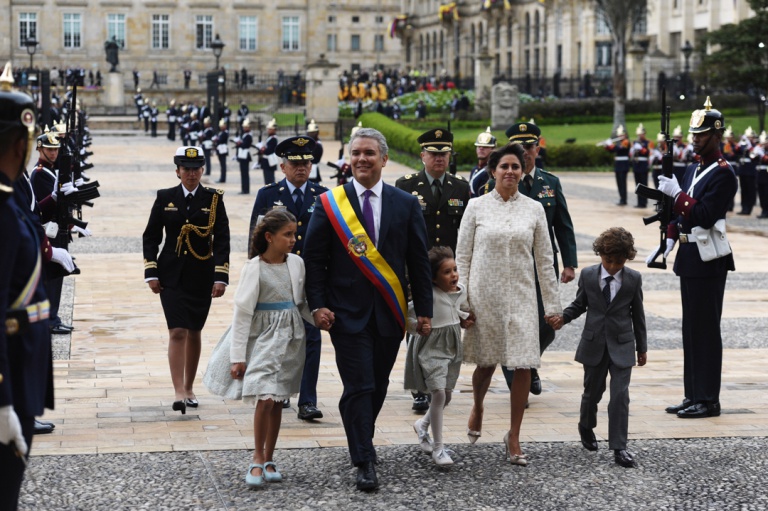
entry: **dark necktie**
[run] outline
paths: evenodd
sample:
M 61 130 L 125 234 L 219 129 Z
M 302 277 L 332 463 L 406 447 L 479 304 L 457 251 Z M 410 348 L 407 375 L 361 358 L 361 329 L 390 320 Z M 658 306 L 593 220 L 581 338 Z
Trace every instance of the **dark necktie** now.
M 294 200 L 297 210 L 301 215 L 303 203 L 303 193 L 301 189 L 297 188 L 294 192 L 295 195 Z
M 532 178 L 530 174 L 529 174 L 524 177 L 524 182 L 525 188 L 527 193 L 530 194 L 532 187 Z
M 373 211 L 372 206 L 370 202 L 370 196 L 374 193 L 370 190 L 366 190 L 364 193 L 363 214 L 365 225 L 365 229 L 374 245 L 376 244 L 375 224 Z
M 439 203 L 441 198 L 441 194 L 442 184 L 440 180 L 436 179 L 434 180 L 433 181 L 433 194 L 435 198 L 437 203 Z
M 191 204 L 192 200 L 194 196 L 192 193 L 188 193 L 186 197 L 186 207 L 187 211 L 189 211 Z
M 605 284 L 602 291 L 605 301 L 607 307 L 611 303 L 611 290 L 610 283 L 614 280 L 614 276 L 608 276 L 604 278 Z

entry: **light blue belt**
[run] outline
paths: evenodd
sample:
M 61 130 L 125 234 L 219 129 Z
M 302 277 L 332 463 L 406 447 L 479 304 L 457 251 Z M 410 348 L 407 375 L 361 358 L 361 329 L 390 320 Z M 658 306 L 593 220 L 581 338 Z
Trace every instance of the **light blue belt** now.
M 283 310 L 290 309 L 296 307 L 292 301 L 285 301 L 282 302 L 258 303 L 256 307 L 256 311 L 268 311 Z

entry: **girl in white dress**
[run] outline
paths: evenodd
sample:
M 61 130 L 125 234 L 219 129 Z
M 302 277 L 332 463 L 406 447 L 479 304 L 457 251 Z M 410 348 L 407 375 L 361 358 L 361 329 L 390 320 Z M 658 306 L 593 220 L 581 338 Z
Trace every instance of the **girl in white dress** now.
M 283 401 L 299 392 L 305 354 L 305 331 L 302 319 L 313 321 L 304 297 L 304 264 L 300 257 L 291 253 L 296 240 L 297 223 L 295 217 L 285 210 L 271 210 L 256 227 L 250 252 L 251 258 L 243 268 L 235 298 L 235 308 L 232 324 L 212 353 L 204 380 L 206 387 L 215 394 L 255 404 L 254 421 L 255 451 L 244 480 L 249 487 L 261 486 L 264 482 L 279 482 L 283 478 L 272 459 L 281 423 Z
M 425 337 L 415 333 L 418 324 L 412 301 L 409 306 L 408 331 L 414 336 L 408 346 L 405 369 L 405 388 L 414 391 L 431 392 L 431 404 L 424 417 L 416 421 L 413 426 L 423 451 L 432 454 L 433 461 L 440 466 L 452 465 L 453 461 L 444 448 L 442 438 L 443 411 L 451 399 L 451 394 L 458 378 L 463 357 L 463 349 L 461 339 L 461 327 L 468 328 L 473 324 L 474 317 L 468 311 L 466 288 L 460 282 L 453 251 L 448 247 L 436 246 L 429 251 L 429 259 L 432 271 L 433 293 L 433 312 L 431 331 Z M 431 424 L 434 442 L 430 441 L 428 430 Z

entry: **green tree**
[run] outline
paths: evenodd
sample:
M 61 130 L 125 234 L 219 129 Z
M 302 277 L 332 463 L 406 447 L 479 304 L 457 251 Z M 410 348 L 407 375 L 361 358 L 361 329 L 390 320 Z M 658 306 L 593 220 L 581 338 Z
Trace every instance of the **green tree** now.
M 708 83 L 709 87 L 714 89 L 723 88 L 734 89 L 747 93 L 755 99 L 757 105 L 759 130 L 765 130 L 766 98 L 768 94 L 768 30 L 768 0 L 747 0 L 755 12 L 755 16 L 744 20 L 736 24 L 727 24 L 705 36 L 700 49 L 702 61 L 699 71 Z

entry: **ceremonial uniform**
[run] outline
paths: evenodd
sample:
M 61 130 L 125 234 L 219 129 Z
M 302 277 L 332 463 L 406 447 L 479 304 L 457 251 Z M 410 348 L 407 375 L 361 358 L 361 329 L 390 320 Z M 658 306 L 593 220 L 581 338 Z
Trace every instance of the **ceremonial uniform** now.
M 481 194 L 482 187 L 487 183 L 490 177 L 486 169 L 486 163 L 491 151 L 496 147 L 497 139 L 492 135 L 490 125 L 486 131 L 479 134 L 476 139 L 475 145 L 478 158 L 478 164 L 472 169 L 468 181 L 471 199 Z
M 268 137 L 259 148 L 259 165 L 263 171 L 264 184 L 270 184 L 275 182 L 275 172 L 277 169 L 277 165 L 271 165 L 269 161 L 269 156 L 275 153 L 276 148 L 278 144 L 278 140 L 276 134 L 277 124 L 274 118 L 267 124 Z
M 157 137 L 157 127 L 159 111 L 154 100 L 150 109 L 149 107 L 149 115 L 150 129 L 151 137 Z
M 213 139 L 214 137 L 214 131 L 210 124 L 210 118 L 206 117 L 203 122 L 204 128 L 201 133 L 200 142 L 202 146 L 205 159 L 205 175 L 211 175 L 211 155 L 214 143 Z
M 176 135 L 176 124 L 179 113 L 178 109 L 175 106 L 175 100 L 171 100 L 170 105 L 166 111 L 168 126 L 168 131 L 167 138 L 171 141 L 175 141 Z
M 248 119 L 249 109 L 247 105 L 243 102 L 242 102 L 237 112 L 237 125 L 238 129 L 237 136 L 239 137 L 242 135 L 243 131 L 242 127 L 245 120 Z
M 677 178 L 680 183 L 684 176 L 688 163 L 688 159 L 690 155 L 687 150 L 687 144 L 683 142 L 683 134 L 680 126 L 676 126 L 673 132 L 673 146 L 672 150 L 673 160 L 673 173 Z
M 645 130 L 641 123 L 635 131 L 639 138 L 634 142 L 630 150 L 630 157 L 632 161 L 635 184 L 640 184 L 647 185 L 649 165 L 649 156 L 650 152 L 649 143 L 645 136 Z M 647 207 L 647 199 L 638 195 L 636 207 L 641 208 Z
M 766 154 L 766 147 L 768 143 L 768 136 L 764 130 L 760 135 L 759 140 L 760 144 L 754 149 L 755 155 L 757 174 L 757 182 L 758 194 L 762 211 L 758 218 L 768 218 L 768 154 Z
M 252 158 L 250 150 L 253 144 L 253 137 L 250 131 L 250 124 L 247 119 L 243 123 L 243 133 L 237 142 L 237 158 L 239 165 L 241 177 L 241 194 L 249 194 L 250 190 L 250 185 L 249 170 L 250 162 Z
M 228 150 L 228 126 L 226 121 L 223 119 L 219 121 L 219 133 L 214 138 L 214 144 L 216 148 L 217 155 L 221 168 L 221 173 L 219 183 L 226 183 L 227 158 L 229 153 Z
M 211 288 L 214 282 L 228 283 L 229 273 L 229 224 L 223 201 L 223 191 L 199 186 L 191 199 L 185 198 L 185 189 L 181 185 L 158 191 L 143 237 L 143 244 L 145 279 L 158 279 L 163 288 L 160 296 L 169 329 L 180 328 L 200 331 L 205 324 L 211 302 Z M 166 242 L 158 255 L 158 250 L 165 234 Z
M 630 144 L 625 132 L 623 126 L 618 126 L 616 133 L 620 139 L 614 143 L 609 143 L 605 145 L 605 149 L 614 153 L 614 169 L 619 197 L 619 201 L 617 205 L 627 205 L 627 193 L 626 180 L 630 165 L 629 158 L 630 148 Z
M 739 176 L 740 165 L 739 163 L 741 151 L 741 147 L 734 141 L 733 132 L 730 126 L 725 131 L 723 137 L 723 141 L 721 149 L 724 158 L 730 164 L 734 171 L 736 176 Z M 735 205 L 735 201 L 731 201 L 728 208 L 728 211 L 733 211 Z M 682 176 L 677 176 L 679 182 L 682 182 Z
M 322 179 L 319 166 L 321 163 L 324 150 L 322 144 L 319 140 L 319 129 L 313 118 L 307 127 L 307 135 L 314 140 L 314 148 L 312 152 L 312 165 L 309 177 L 309 180 L 315 183 L 320 183 Z
M 755 159 L 751 155 L 754 145 L 752 140 L 755 134 L 751 127 L 748 127 L 743 136 L 739 144 L 741 150 L 740 161 L 740 166 L 738 176 L 739 185 L 741 190 L 741 210 L 736 214 L 747 216 L 751 215 L 752 210 L 756 202 L 757 196 L 757 167 Z

